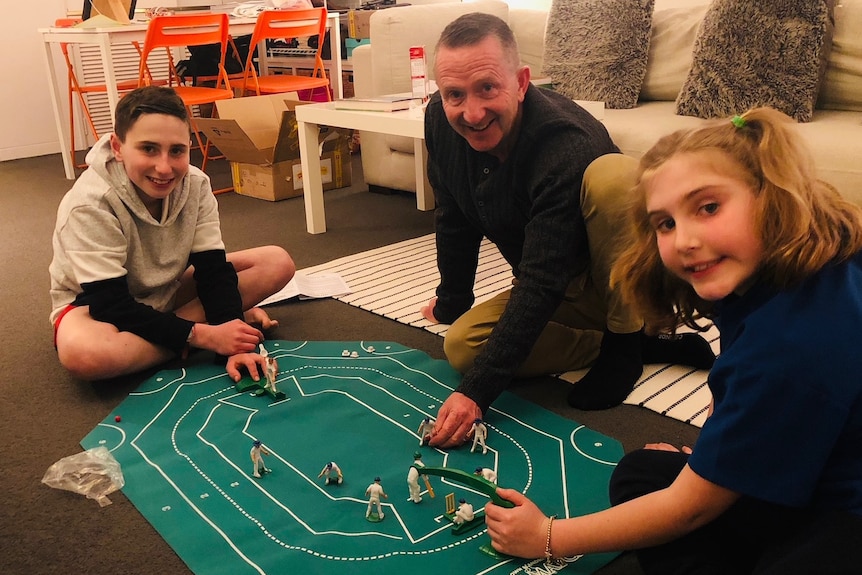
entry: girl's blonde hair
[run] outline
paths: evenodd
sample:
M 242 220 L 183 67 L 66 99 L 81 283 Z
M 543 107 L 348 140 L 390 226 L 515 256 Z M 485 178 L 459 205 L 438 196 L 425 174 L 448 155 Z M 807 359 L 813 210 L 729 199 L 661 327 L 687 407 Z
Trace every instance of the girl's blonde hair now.
M 737 176 L 752 187 L 755 197 L 755 223 L 760 234 L 765 253 L 758 278 L 778 289 L 783 289 L 812 275 L 829 263 L 846 260 L 862 248 L 862 208 L 846 200 L 830 185 L 817 179 L 813 159 L 789 126 L 790 118 L 770 108 L 760 107 L 732 119 L 711 121 L 701 128 L 679 131 L 662 138 L 641 158 L 629 214 L 629 229 L 621 252 L 612 269 L 611 284 L 619 285 L 625 300 L 643 315 L 650 333 L 672 331 L 682 324 L 697 328 L 698 317 L 711 317 L 712 304 L 699 298 L 691 286 L 666 270 L 659 255 L 655 231 L 650 224 L 646 209 L 646 190 L 651 178 L 664 163 L 677 154 L 709 150 L 724 152 L 741 171 Z

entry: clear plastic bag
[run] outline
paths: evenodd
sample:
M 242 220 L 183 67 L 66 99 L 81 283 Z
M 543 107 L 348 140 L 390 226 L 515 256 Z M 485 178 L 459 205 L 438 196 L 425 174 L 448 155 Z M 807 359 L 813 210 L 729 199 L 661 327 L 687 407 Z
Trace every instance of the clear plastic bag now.
M 103 507 L 112 504 L 107 495 L 123 487 L 124 479 L 119 463 L 106 447 L 97 447 L 62 459 L 50 466 L 43 477 L 42 482 L 51 487 L 75 492 L 95 500 Z

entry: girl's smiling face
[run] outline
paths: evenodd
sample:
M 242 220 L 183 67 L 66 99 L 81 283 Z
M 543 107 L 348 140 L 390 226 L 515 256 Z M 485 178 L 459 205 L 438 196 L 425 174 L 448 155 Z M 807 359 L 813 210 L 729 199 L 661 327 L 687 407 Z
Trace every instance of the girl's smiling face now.
M 763 260 L 763 246 L 756 225 L 756 205 L 754 191 L 746 181 L 731 174 L 745 172 L 729 156 L 719 151 L 677 153 L 660 166 L 644 182 L 648 217 L 655 234 L 660 257 L 670 271 L 691 285 L 700 297 L 709 301 L 719 300 L 733 293 L 741 294 L 750 286 Z

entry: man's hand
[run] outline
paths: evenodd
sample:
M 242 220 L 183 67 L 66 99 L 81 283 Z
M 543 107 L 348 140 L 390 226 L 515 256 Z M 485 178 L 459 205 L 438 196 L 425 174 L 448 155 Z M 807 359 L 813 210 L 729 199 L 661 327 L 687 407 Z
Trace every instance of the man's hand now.
M 263 332 L 238 319 L 228 322 L 217 325 L 211 325 L 199 323 L 195 325 L 195 332 L 190 344 L 195 347 L 211 350 L 221 355 L 228 356 L 255 351 L 259 343 L 263 341 Z
M 489 501 L 485 506 L 486 523 L 492 542 L 493 549 L 505 554 L 530 559 L 544 556 L 546 540 L 548 518 L 532 501 L 516 490 L 497 488 L 497 495 L 515 504 L 513 508 L 500 507 Z
M 432 447 L 451 448 L 460 445 L 470 438 L 469 433 L 476 418 L 482 419 L 482 412 L 476 403 L 465 395 L 458 392 L 453 392 L 440 408 L 438 413 L 434 430 L 429 442 Z
M 421 307 L 421 312 L 424 318 L 434 324 L 440 323 L 439 322 L 434 315 L 434 310 L 437 301 L 437 297 L 433 297 L 426 306 Z
M 229 357 L 226 366 L 227 373 L 234 382 L 238 382 L 242 376 L 240 368 L 245 368 L 254 381 L 260 381 L 266 371 L 266 361 L 264 357 L 257 353 L 240 353 Z

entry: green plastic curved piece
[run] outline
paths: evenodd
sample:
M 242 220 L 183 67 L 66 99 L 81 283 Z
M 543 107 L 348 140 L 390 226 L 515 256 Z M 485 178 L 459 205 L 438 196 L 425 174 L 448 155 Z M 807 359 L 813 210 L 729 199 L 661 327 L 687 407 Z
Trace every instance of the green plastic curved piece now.
M 421 467 L 413 465 L 420 473 L 444 477 L 456 482 L 470 487 L 486 495 L 497 505 L 508 508 L 514 507 L 513 503 L 500 497 L 497 493 L 497 485 L 481 477 L 453 468 L 427 466 Z

